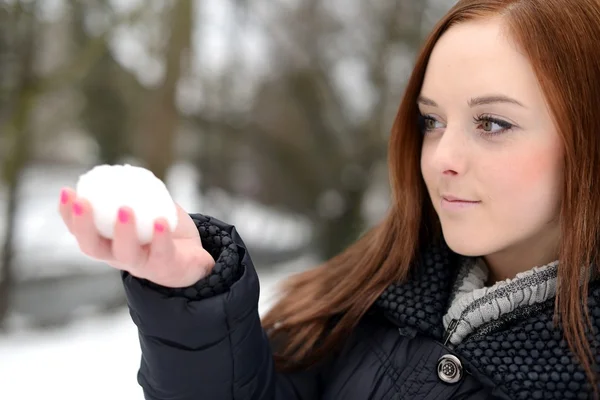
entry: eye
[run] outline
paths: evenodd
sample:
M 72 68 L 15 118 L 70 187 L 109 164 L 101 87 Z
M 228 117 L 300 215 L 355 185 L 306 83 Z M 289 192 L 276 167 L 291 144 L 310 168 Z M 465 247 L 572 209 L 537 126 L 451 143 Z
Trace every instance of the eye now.
M 477 129 L 481 130 L 484 135 L 497 135 L 505 132 L 513 128 L 515 126 L 508 122 L 498 118 L 487 115 L 480 115 L 473 119 L 477 125 Z
M 439 121 L 434 117 L 430 115 L 420 115 L 421 125 L 424 132 L 429 132 L 434 130 L 439 129 L 444 127 L 444 124 Z

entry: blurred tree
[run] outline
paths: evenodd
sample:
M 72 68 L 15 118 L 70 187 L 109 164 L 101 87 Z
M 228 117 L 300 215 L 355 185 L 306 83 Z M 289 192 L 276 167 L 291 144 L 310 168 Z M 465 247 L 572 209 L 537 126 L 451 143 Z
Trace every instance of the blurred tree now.
M 79 88 L 84 98 L 84 103 L 81 115 L 81 120 L 87 132 L 95 138 L 99 148 L 99 162 L 104 163 L 115 164 L 127 153 L 127 145 L 126 141 L 127 135 L 126 124 L 129 110 L 118 88 L 119 79 L 114 79 L 122 72 L 122 68 L 116 61 L 109 50 L 107 41 L 103 40 L 100 60 L 93 65 L 88 73 L 83 79 Z M 83 48 L 90 39 L 91 35 L 86 27 L 86 12 L 89 5 L 77 0 L 71 0 L 74 37 L 78 48 Z M 105 6 L 103 12 L 109 13 L 108 7 Z
M 364 213 L 365 199 L 375 182 L 386 179 L 375 171 L 384 170 L 387 138 L 414 55 L 422 39 L 422 21 L 428 6 L 428 1 L 400 0 L 377 2 L 348 1 L 342 6 L 336 2 L 320 0 L 305 0 L 294 6 L 277 2 L 269 2 L 268 13 L 257 5 L 249 11 L 270 39 L 269 78 L 262 81 L 250 106 L 240 111 L 232 106 L 234 100 L 217 111 L 202 109 L 194 117 L 194 122 L 229 154 L 218 164 L 219 174 L 213 169 L 206 171 L 205 159 L 199 159 L 198 164 L 208 177 L 221 176 L 205 184 L 239 194 L 249 195 L 263 203 L 307 216 L 315 228 L 314 245 L 318 254 L 325 259 L 337 254 L 358 237 L 368 224 Z M 243 185 L 231 177 L 236 175 L 255 183 Z M 223 80 L 234 80 L 233 76 L 223 76 Z
M 163 14 L 167 20 L 168 38 L 164 47 L 164 75 L 161 82 L 147 94 L 140 116 L 136 132 L 136 154 L 140 156 L 147 168 L 154 172 L 157 177 L 164 180 L 168 169 L 174 161 L 175 140 L 178 132 L 180 116 L 176 101 L 176 95 L 179 82 L 185 72 L 185 66 L 183 62 L 190 49 L 193 18 L 193 0 L 176 0 L 168 11 Z
M 97 41 L 100 55 L 76 87 L 83 94 L 84 102 L 80 117 L 85 129 L 95 140 L 99 147 L 99 163 L 116 164 L 133 151 L 132 146 L 133 135 L 131 133 L 137 109 L 147 89 L 142 86 L 134 75 L 115 59 L 108 42 L 112 33 L 123 23 L 130 25 L 142 19 L 142 5 L 126 14 L 118 16 L 108 0 L 96 0 L 83 2 L 79 0 L 69 0 L 73 18 L 73 35 L 76 46 L 80 51 L 88 46 L 91 41 Z M 104 35 L 97 35 L 90 31 L 88 21 L 92 12 L 101 15 L 109 21 Z
M 0 131 L 3 150 L 1 166 L 1 182 L 6 194 L 5 224 L 0 263 L 0 327 L 8 312 L 11 287 L 13 283 L 14 273 L 13 269 L 14 241 L 19 200 L 19 191 L 22 172 L 30 160 L 34 147 L 33 122 L 38 100 L 43 94 L 54 91 L 59 91 L 67 85 L 75 84 L 86 75 L 102 54 L 103 36 L 91 39 L 66 64 L 46 75 L 41 75 L 37 69 L 38 42 L 44 30 L 38 19 L 41 2 L 37 0 L 13 1 L 10 6 L 2 6 L 0 16 L 5 35 L 2 49 L 2 83 L 7 82 L 2 88 L 6 106 L 1 116 L 2 127 Z
M 0 121 L 7 117 L 11 90 L 13 85 L 15 64 L 14 57 L 14 52 L 11 51 L 11 36 L 14 36 L 11 31 L 12 24 L 11 23 L 12 14 L 11 9 L 8 5 L 0 3 Z
M 15 36 L 11 42 L 11 51 L 17 53 L 16 59 L 18 64 L 14 95 L 11 102 L 13 106 L 5 128 L 3 132 L 4 140 L 8 150 L 3 160 L 2 171 L 2 182 L 6 188 L 7 203 L 6 208 L 6 224 L 4 230 L 4 240 L 0 262 L 0 329 L 9 309 L 10 291 L 13 280 L 12 260 L 13 256 L 13 245 L 20 178 L 21 171 L 27 162 L 31 147 L 29 122 L 35 99 L 37 88 L 36 77 L 33 70 L 34 64 L 36 29 L 35 17 L 38 1 L 28 2 L 16 2 L 11 12 L 9 20 L 4 22 L 14 24 L 11 31 Z

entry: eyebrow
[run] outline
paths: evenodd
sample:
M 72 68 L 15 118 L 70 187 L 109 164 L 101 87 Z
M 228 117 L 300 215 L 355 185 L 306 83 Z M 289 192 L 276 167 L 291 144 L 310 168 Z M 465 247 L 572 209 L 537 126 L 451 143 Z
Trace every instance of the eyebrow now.
M 507 96 L 503 95 L 490 95 L 486 96 L 471 98 L 467 104 L 471 107 L 493 104 L 498 103 L 503 103 L 514 104 L 526 108 L 522 103 L 517 100 Z M 434 107 L 438 107 L 438 104 L 434 101 L 424 96 L 420 95 L 417 100 L 417 104 L 418 103 L 425 105 Z

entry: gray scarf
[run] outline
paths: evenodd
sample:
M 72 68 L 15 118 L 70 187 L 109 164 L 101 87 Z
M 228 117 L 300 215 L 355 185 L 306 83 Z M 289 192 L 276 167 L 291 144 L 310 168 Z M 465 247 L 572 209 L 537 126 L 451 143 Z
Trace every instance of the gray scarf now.
M 514 278 L 498 282 L 492 286 L 485 287 L 489 272 L 483 259 L 468 259 L 461 267 L 453 290 L 449 308 L 443 319 L 444 329 L 450 328 L 449 342 L 453 345 L 457 345 L 469 334 L 481 325 L 495 320 L 522 307 L 544 302 L 556 296 L 556 288 L 558 265 L 558 261 L 517 274 Z

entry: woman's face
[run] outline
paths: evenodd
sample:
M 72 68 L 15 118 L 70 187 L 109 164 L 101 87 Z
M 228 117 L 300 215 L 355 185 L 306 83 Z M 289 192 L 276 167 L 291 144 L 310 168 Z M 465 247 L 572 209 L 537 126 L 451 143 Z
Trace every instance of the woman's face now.
M 427 68 L 419 104 L 425 127 L 421 159 L 421 170 L 434 207 L 439 217 L 446 242 L 454 252 L 470 256 L 534 257 L 531 262 L 552 261 L 556 255 L 559 236 L 558 216 L 562 190 L 562 144 L 543 94 L 529 61 L 508 38 L 499 19 L 489 19 L 458 24 L 445 33 L 434 49 Z

